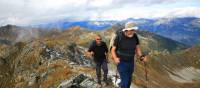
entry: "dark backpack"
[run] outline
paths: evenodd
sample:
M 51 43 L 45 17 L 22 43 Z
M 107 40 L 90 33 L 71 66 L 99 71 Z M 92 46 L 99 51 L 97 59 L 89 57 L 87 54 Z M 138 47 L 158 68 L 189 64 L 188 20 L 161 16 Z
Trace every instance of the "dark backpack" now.
M 110 46 L 109 46 L 109 49 L 111 51 L 112 48 L 114 43 L 114 41 L 117 36 L 121 36 L 123 32 L 122 31 L 124 29 L 124 24 L 123 23 L 118 23 L 112 26 L 112 29 L 114 29 L 115 31 L 114 34 L 110 40 Z M 120 40 L 122 40 L 120 39 Z M 121 37 L 120 37 L 121 38 Z
M 93 47 L 97 46 L 96 45 L 96 41 L 94 40 L 92 40 L 90 45 Z
M 117 46 L 116 47 L 118 51 L 120 43 L 120 42 L 122 39 L 123 35 L 123 31 L 118 31 L 116 34 L 116 38 L 114 39 L 118 38 Z

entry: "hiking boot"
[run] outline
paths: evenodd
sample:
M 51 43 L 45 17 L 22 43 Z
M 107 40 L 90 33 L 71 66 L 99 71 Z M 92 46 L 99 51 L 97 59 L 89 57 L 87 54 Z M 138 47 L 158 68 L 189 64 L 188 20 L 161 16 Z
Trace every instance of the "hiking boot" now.
M 99 75 L 97 78 L 97 82 L 100 86 L 101 84 L 101 77 Z
M 108 81 L 104 81 L 105 85 L 108 86 L 109 84 L 109 82 Z
M 99 79 L 97 83 L 100 85 L 101 85 L 101 81 Z
M 110 85 L 109 84 L 108 80 L 106 79 L 103 80 L 106 86 Z

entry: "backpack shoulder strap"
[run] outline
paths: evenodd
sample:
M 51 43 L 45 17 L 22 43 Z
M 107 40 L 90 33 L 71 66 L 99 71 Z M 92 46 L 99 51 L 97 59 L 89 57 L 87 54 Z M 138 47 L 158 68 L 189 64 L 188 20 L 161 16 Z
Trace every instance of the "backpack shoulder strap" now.
M 116 38 L 118 39 L 117 42 L 117 46 L 116 46 L 119 50 L 120 47 L 119 46 L 122 39 L 123 33 L 122 31 L 119 31 L 117 34 Z
M 101 41 L 103 42 L 102 43 L 103 48 L 107 49 L 107 47 L 106 42 Z
M 90 46 L 91 47 L 93 47 L 93 49 L 96 45 L 96 41 L 94 40 L 92 40 Z
M 138 36 L 137 32 L 136 34 L 135 32 L 134 37 L 136 40 L 137 44 L 141 43 L 140 42 Z

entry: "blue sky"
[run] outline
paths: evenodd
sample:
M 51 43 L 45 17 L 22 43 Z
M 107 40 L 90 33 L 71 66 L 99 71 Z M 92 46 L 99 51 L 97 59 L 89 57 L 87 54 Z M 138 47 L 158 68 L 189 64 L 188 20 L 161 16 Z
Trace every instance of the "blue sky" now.
M 69 20 L 73 20 L 77 21 L 82 20 L 121 20 L 129 18 L 152 18 L 173 17 L 185 17 L 190 16 L 199 17 L 200 19 L 200 0 L 0 0 L 0 25 L 12 24 L 21 25 L 25 25 L 41 23 L 63 19 Z

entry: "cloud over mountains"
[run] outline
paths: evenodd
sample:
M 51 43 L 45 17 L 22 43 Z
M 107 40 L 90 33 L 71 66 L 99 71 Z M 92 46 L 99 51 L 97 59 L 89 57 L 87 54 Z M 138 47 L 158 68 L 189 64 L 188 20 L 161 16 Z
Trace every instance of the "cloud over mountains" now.
M 184 0 L 180 1 L 174 0 L 123 0 L 14 0 L 10 1 L 6 0 L 1 0 L 0 3 L 0 25 L 12 24 L 23 25 L 32 24 L 40 22 L 52 21 L 60 19 L 75 20 L 120 20 L 130 18 L 148 18 L 169 17 L 184 17 L 189 16 L 200 17 L 200 5 L 197 5 L 200 1 L 196 0 Z

